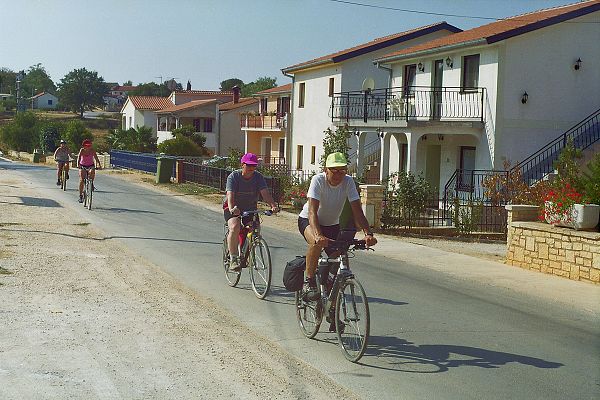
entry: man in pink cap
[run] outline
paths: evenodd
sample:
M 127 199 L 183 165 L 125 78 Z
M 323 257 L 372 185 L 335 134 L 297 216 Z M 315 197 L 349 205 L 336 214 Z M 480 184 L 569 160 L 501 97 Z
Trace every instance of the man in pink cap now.
M 273 212 L 277 212 L 278 208 L 269 191 L 265 180 L 262 174 L 256 171 L 258 164 L 258 159 L 256 155 L 252 153 L 246 153 L 241 159 L 241 169 L 233 171 L 227 178 L 226 189 L 226 198 L 223 205 L 224 211 L 224 217 L 227 222 L 229 229 L 229 234 L 227 239 L 230 256 L 230 270 L 236 271 L 240 271 L 239 242 L 239 234 L 241 226 L 240 219 L 235 217 L 239 216 L 243 211 L 257 210 L 257 203 L 260 195 L 264 201 L 270 205 Z

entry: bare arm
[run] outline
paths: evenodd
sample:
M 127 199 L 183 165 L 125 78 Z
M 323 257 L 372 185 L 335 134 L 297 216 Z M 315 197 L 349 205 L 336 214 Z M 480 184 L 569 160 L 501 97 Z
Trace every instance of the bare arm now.
M 98 157 L 96 152 L 94 151 L 93 155 L 97 163 L 98 167 L 98 169 L 101 169 L 101 163 Z
M 77 168 L 80 168 L 80 161 L 81 153 L 83 149 L 80 149 L 80 150 L 77 157 Z
M 239 215 L 240 212 L 235 203 L 235 199 L 234 192 L 230 191 L 227 191 L 226 194 L 227 204 L 229 209 L 233 216 L 234 215 Z
M 276 212 L 277 208 L 278 209 L 277 205 L 274 201 L 271 194 L 267 188 L 265 188 L 260 191 L 260 193 L 264 201 L 268 203 L 271 207 L 272 211 Z
M 365 235 L 365 239 L 369 247 L 377 243 L 377 240 L 374 238 L 367 219 L 362 209 L 360 200 L 356 200 L 352 202 L 350 202 L 353 215 L 355 222 L 358 226 L 358 227 L 362 229 Z

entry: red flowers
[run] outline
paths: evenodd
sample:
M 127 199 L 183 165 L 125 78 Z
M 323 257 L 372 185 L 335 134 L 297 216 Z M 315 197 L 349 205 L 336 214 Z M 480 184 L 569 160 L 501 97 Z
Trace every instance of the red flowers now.
M 555 224 L 561 221 L 566 222 L 570 222 L 572 219 L 572 211 L 573 205 L 581 202 L 582 194 L 580 193 L 567 182 L 563 187 L 554 188 L 549 191 L 545 199 L 545 206 L 539 219 L 545 220 L 551 224 Z

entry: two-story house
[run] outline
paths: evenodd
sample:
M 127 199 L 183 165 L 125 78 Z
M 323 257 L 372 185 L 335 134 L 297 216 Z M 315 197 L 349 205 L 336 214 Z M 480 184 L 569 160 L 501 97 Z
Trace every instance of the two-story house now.
M 258 113 L 259 107 L 259 100 L 252 97 L 240 97 L 240 88 L 236 86 L 232 88 L 234 95 L 232 101 L 225 103 L 219 105 L 219 123 L 218 154 L 223 155 L 229 154 L 231 148 L 244 151 L 247 147 L 246 143 L 247 139 L 243 124 L 243 116 Z
M 364 91 L 344 91 L 334 94 L 332 117 L 336 124 L 347 124 L 361 135 L 365 132 L 378 131 L 382 143 L 380 177 L 384 177 L 395 171 L 405 170 L 424 175 L 431 185 L 441 190 L 456 171 L 503 169 L 504 161 L 518 162 L 534 152 L 600 107 L 600 51 L 598 45 L 600 38 L 600 1 L 594 0 L 529 13 L 501 20 L 376 57 L 373 63 L 389 74 L 391 84 Z M 459 176 L 457 180 L 467 182 L 472 178 L 472 171 L 469 176 Z
M 245 151 L 255 153 L 262 159 L 265 164 L 274 164 L 287 165 L 286 154 L 286 143 L 288 139 L 288 124 L 291 117 L 290 110 L 290 102 L 292 83 L 265 90 L 255 93 L 254 96 L 259 104 L 258 112 L 254 113 L 245 113 L 241 115 L 241 126 L 244 133 L 245 143 Z
M 284 68 L 282 72 L 293 79 L 292 88 L 292 116 L 288 144 L 288 160 L 291 155 L 290 164 L 297 169 L 317 169 L 322 155 L 323 132 L 329 128 L 335 129 L 336 120 L 332 120 L 330 110 L 334 93 L 360 91 L 364 83 L 378 87 L 385 87 L 389 85 L 390 71 L 373 66 L 373 59 L 398 50 L 450 35 L 462 30 L 444 22 L 442 22 L 375 39 L 367 43 Z M 379 144 L 378 136 L 373 132 L 363 135 L 360 139 L 368 144 Z M 355 150 L 358 146 L 355 140 L 351 144 Z

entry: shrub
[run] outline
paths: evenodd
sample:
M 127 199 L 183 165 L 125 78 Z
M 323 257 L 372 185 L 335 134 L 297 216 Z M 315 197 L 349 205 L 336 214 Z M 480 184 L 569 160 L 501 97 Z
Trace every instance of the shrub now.
M 200 147 L 205 148 L 206 137 L 203 133 L 196 132 L 194 127 L 190 125 L 185 125 L 181 127 L 176 129 L 171 132 L 174 137 L 183 136 L 189 138 Z
M 179 136 L 172 139 L 166 140 L 158 145 L 158 152 L 164 153 L 168 155 L 183 156 L 201 156 L 205 154 L 204 149 L 199 146 L 195 143 L 189 138 L 183 136 Z
M 39 125 L 39 121 L 36 115 L 32 112 L 28 111 L 29 112 L 21 112 L 16 114 L 13 121 L 3 127 L 0 131 L 1 140 L 10 148 L 19 151 L 32 152 L 39 143 L 39 135 L 38 131 Z
M 83 122 L 78 119 L 73 119 L 67 123 L 65 129 L 63 133 L 63 138 L 66 142 L 71 151 L 77 153 L 79 148 L 81 148 L 83 140 L 88 139 L 92 140 L 93 138 L 91 131 L 87 129 Z
M 65 129 L 62 124 L 53 122 L 49 122 L 42 125 L 40 129 L 40 134 L 39 138 L 41 150 L 45 153 L 53 153 L 58 146 L 60 139 L 60 132 Z
M 133 128 L 126 130 L 119 128 L 113 130 L 109 130 L 109 132 L 105 139 L 109 148 L 117 150 L 123 150 L 141 152 L 154 152 L 156 149 L 156 139 L 153 137 L 152 128 L 145 126 L 138 126 L 137 129 Z
M 391 226 L 395 225 L 412 227 L 421 213 L 425 211 L 434 192 L 429 183 L 420 175 L 416 178 L 411 172 L 400 172 L 390 175 L 383 183 L 388 188 L 388 200 L 383 211 L 382 219 L 383 225 Z
M 600 204 L 600 154 L 596 154 L 596 155 L 587 165 L 589 172 L 583 171 L 581 179 L 581 183 L 583 188 L 583 201 L 587 203 Z

